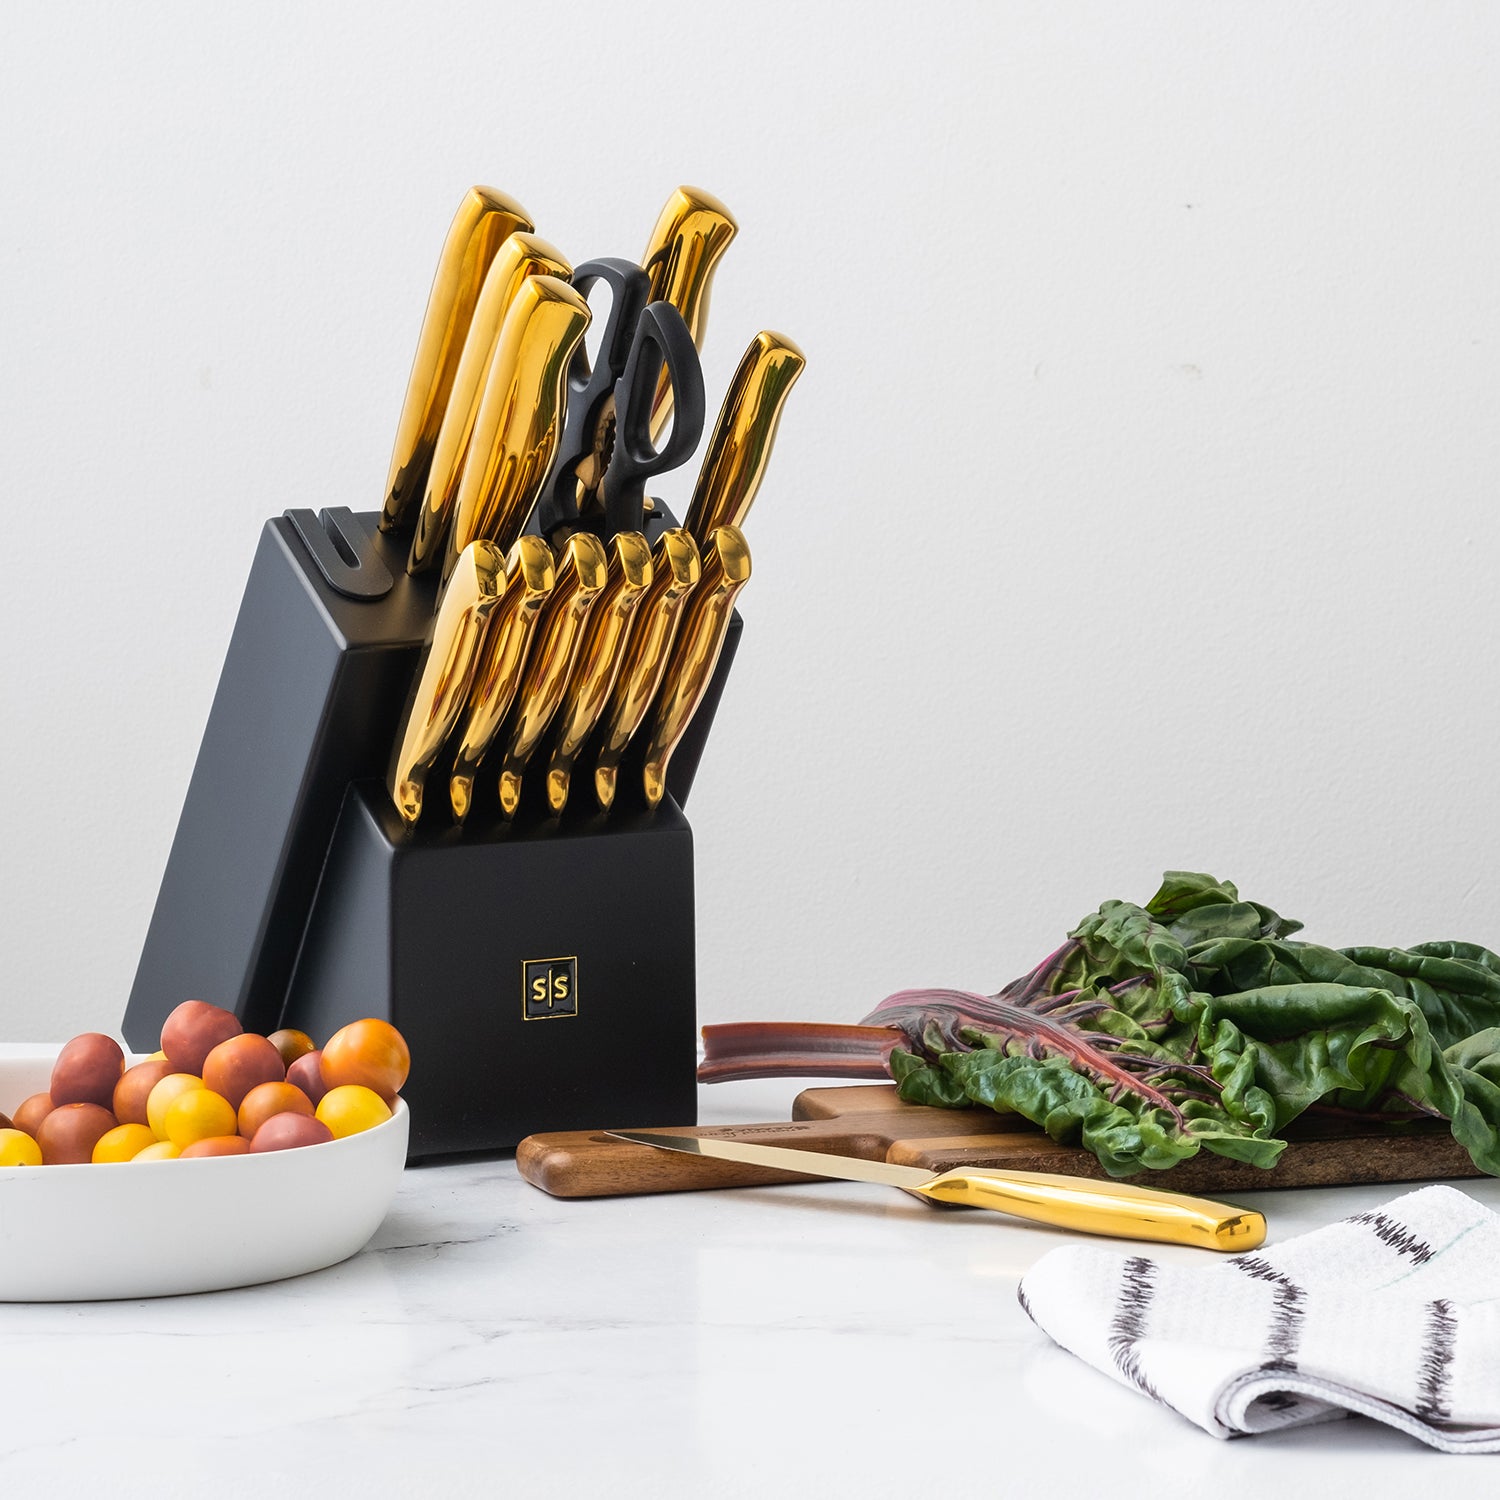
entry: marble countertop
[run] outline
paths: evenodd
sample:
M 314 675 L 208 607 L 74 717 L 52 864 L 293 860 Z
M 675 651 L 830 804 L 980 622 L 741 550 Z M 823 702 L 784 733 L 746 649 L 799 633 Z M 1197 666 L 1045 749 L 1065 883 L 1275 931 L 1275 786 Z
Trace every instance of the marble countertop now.
M 365 1252 L 325 1272 L 242 1291 L 125 1303 L 0 1306 L 0 1474 L 10 1494 L 168 1497 L 466 1495 L 649 1497 L 1055 1495 L 1082 1487 L 1116 1499 L 1319 1492 L 1320 1500 L 1482 1480 L 1484 1459 L 1450 1459 L 1362 1419 L 1224 1444 L 1056 1350 L 1024 1317 L 1014 1298 L 1019 1275 L 1064 1236 L 981 1213 L 941 1213 L 888 1188 L 835 1182 L 615 1200 L 554 1200 L 522 1182 L 509 1158 L 409 1169 L 394 1208 Z M 1387 1187 L 1272 1192 L 1244 1200 L 1266 1213 L 1277 1240 L 1384 1201 L 1404 1189 Z M 727 1084 L 703 1090 L 703 1123 L 783 1118 L 803 1081 Z M 1459 1184 L 1500 1210 L 1500 1181 Z

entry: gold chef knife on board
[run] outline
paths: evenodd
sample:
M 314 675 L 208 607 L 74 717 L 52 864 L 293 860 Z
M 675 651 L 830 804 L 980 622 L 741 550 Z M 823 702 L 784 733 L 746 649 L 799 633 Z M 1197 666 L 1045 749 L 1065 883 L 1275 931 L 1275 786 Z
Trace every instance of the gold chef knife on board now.
M 563 812 L 569 796 L 573 764 L 609 699 L 622 666 L 624 644 L 641 601 L 654 576 L 651 549 L 639 532 L 621 532 L 608 541 L 609 572 L 605 587 L 595 601 L 562 703 L 555 716 L 551 751 L 546 778 L 546 796 L 553 815 Z
M 425 484 L 433 449 L 486 273 L 503 243 L 513 232 L 533 229 L 530 217 L 516 201 L 492 188 L 476 185 L 466 195 L 448 231 L 426 309 L 398 427 L 380 525 L 382 532 L 396 531 L 412 520 Z
M 436 440 L 417 515 L 407 572 L 417 574 L 439 564 L 457 500 L 463 471 L 480 410 L 486 377 L 492 366 L 506 315 L 525 277 L 545 274 L 566 282 L 571 275 L 571 264 L 552 246 L 534 234 L 518 231 L 507 238 L 487 272 L 470 325 Z
M 687 729 L 707 689 L 724 644 L 736 598 L 751 575 L 751 557 L 743 533 L 731 524 L 716 529 L 702 555 L 702 575 L 680 621 L 647 732 L 643 774 L 644 792 L 648 807 L 657 808 L 665 793 L 667 768 L 671 755 Z
M 682 185 L 671 196 L 658 216 L 641 263 L 651 280 L 646 302 L 667 301 L 683 316 L 696 347 L 701 350 L 705 333 L 711 283 L 716 267 L 737 232 L 737 223 L 725 205 L 711 194 L 697 188 Z M 653 441 L 660 439 L 672 410 L 672 388 L 663 371 L 652 406 L 651 429 Z
M 534 647 L 526 663 L 510 721 L 505 731 L 499 783 L 500 804 L 506 817 L 513 817 L 519 805 L 523 772 L 560 704 L 580 648 L 589 614 L 608 578 L 608 555 L 602 542 L 588 532 L 577 532 L 566 539 L 559 552 L 555 584 L 537 626 Z
M 600 808 L 607 812 L 613 805 L 620 760 L 662 682 L 677 623 L 701 576 L 701 559 L 692 536 L 683 528 L 670 528 L 660 533 L 652 559 L 653 575 L 626 642 L 622 666 L 602 720 L 598 756 L 594 771 L 594 789 Z
M 805 366 L 805 357 L 793 342 L 774 332 L 762 331 L 754 338 L 733 375 L 709 443 L 684 524 L 701 546 L 720 525 L 742 527 L 763 479 L 786 397 Z
M 549 546 L 537 536 L 520 536 L 508 557 L 505 596 L 496 608 L 469 695 L 468 715 L 450 778 L 450 802 L 455 819 L 462 824 L 471 806 L 475 774 L 513 700 L 537 618 L 556 582 L 555 561 Z
M 488 541 L 479 541 L 466 548 L 441 595 L 429 643 L 417 671 L 388 774 L 388 789 L 407 829 L 417 824 L 422 808 L 425 777 L 458 719 L 469 692 L 491 615 L 501 602 L 507 581 L 504 553 Z
M 609 1135 L 642 1145 L 824 1177 L 891 1185 L 938 1203 L 989 1209 L 1022 1219 L 1086 1233 L 1180 1245 L 1231 1253 L 1251 1251 L 1264 1242 L 1267 1222 L 1260 1213 L 1209 1200 L 1112 1181 L 984 1167 L 957 1168 L 935 1174 L 923 1168 L 803 1150 L 652 1131 L 608 1131 Z
M 551 463 L 565 407 L 565 377 L 568 361 L 591 320 L 588 304 L 571 285 L 550 275 L 524 277 L 507 311 L 486 381 L 444 549 L 445 576 L 465 546 L 478 537 L 496 541 L 507 552 L 520 534 Z

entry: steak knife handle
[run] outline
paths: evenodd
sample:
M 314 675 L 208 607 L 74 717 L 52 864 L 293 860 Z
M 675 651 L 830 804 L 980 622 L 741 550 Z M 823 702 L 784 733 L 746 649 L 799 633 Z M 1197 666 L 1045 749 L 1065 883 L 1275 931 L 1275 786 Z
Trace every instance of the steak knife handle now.
M 989 1209 L 1023 1219 L 1087 1233 L 1181 1245 L 1224 1252 L 1242 1252 L 1256 1249 L 1265 1239 L 1266 1225 L 1263 1215 L 1210 1200 L 1123 1183 L 1067 1176 L 975 1167 L 944 1172 L 912 1191 L 938 1202 Z

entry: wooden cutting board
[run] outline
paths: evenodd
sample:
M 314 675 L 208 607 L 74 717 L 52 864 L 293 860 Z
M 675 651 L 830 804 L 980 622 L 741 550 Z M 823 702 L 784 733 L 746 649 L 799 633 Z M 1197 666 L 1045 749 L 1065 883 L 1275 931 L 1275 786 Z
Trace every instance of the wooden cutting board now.
M 901 1103 L 890 1084 L 811 1088 L 793 1102 L 793 1121 L 710 1127 L 676 1127 L 679 1133 L 814 1150 L 942 1170 L 967 1166 L 988 1166 L 1104 1178 L 1097 1160 L 1082 1148 L 1057 1145 L 1038 1127 L 982 1109 L 950 1110 Z M 1276 1167 L 1268 1171 L 1204 1152 L 1168 1171 L 1141 1173 L 1139 1183 L 1195 1193 L 1257 1191 L 1272 1188 L 1463 1178 L 1482 1175 L 1441 1121 L 1400 1134 L 1332 1127 L 1313 1120 L 1288 1130 L 1288 1145 Z M 527 1182 L 559 1197 L 615 1196 L 806 1181 L 806 1176 L 634 1145 L 594 1131 L 532 1135 L 517 1146 L 517 1166 Z

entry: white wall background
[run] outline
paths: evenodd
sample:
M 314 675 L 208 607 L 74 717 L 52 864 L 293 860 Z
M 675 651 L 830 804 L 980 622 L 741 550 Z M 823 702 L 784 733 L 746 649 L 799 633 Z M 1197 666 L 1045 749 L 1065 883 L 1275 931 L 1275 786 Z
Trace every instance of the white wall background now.
M 8 796 L 0 838 L 0 1040 L 114 1028 L 122 1010 L 261 522 L 291 505 L 377 507 L 428 285 L 451 213 L 473 181 L 513 192 L 567 255 L 638 254 L 664 197 L 680 181 L 718 192 L 743 225 L 718 277 L 705 357 L 712 405 L 757 328 L 789 332 L 810 357 L 749 528 L 756 559 L 744 648 L 695 792 L 702 1018 L 857 1017 L 890 989 L 921 982 L 992 988 L 1039 956 L 1103 897 L 1147 897 L 1164 867 L 1210 868 L 1338 942 L 1462 936 L 1500 946 L 1500 604 L 1495 591 L 1500 487 L 1500 12 L 1487 5 L 676 4 L 491 5 L 6 6 L 0 44 L 0 410 L 5 448 L 0 683 Z

